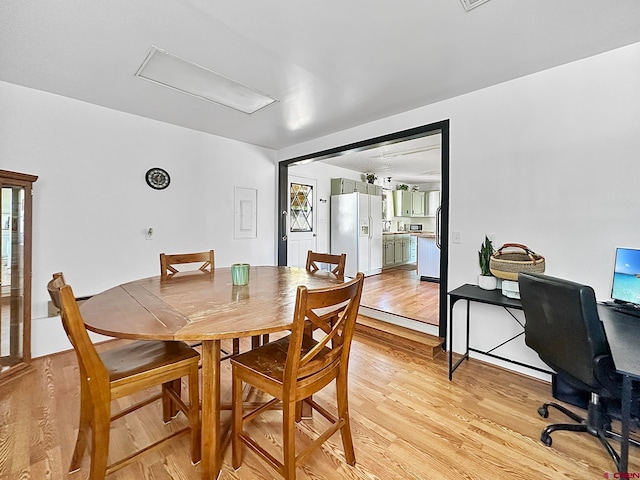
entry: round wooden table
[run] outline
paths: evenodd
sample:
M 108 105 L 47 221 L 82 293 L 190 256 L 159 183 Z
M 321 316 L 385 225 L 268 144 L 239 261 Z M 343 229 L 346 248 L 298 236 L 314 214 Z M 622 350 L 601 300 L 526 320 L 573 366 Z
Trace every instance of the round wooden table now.
M 345 279 L 324 271 L 311 272 L 298 268 L 267 266 L 250 268 L 250 283 L 244 286 L 232 286 L 230 268 L 218 268 L 211 274 L 198 271 L 180 273 L 162 282 L 160 276 L 139 280 L 120 285 L 94 296 L 81 306 L 81 312 L 86 325 L 89 330 L 112 337 L 141 340 L 171 340 L 202 341 L 202 442 L 201 479 L 212 479 L 218 477 L 222 460 L 220 426 L 220 340 L 225 339 L 259 335 L 287 330 L 292 324 L 297 286 L 304 285 L 311 289 L 342 283 Z

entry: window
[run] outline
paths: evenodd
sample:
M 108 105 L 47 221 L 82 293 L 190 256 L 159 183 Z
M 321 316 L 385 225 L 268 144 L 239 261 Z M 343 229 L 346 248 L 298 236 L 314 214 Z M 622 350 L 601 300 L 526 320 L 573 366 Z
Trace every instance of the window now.
M 291 183 L 290 194 L 290 232 L 313 232 L 313 187 L 310 185 Z

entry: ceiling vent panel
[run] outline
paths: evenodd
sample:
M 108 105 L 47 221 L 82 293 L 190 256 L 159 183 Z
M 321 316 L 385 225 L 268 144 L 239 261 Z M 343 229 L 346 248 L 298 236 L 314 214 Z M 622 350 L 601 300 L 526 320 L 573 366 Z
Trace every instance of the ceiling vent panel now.
M 153 47 L 136 73 L 136 76 L 195 97 L 249 114 L 254 113 L 261 109 L 278 101 L 277 99 L 206 68 L 155 47 Z

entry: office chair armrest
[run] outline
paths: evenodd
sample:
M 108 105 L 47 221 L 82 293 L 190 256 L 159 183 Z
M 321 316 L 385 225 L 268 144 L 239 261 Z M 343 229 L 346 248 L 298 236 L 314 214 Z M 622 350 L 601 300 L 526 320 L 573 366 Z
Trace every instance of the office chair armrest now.
M 594 368 L 594 374 L 596 378 L 608 392 L 612 398 L 620 398 L 622 389 L 622 376 L 616 372 L 613 360 L 610 354 L 597 356 L 594 360 L 593 364 Z M 605 394 L 604 396 L 610 396 Z

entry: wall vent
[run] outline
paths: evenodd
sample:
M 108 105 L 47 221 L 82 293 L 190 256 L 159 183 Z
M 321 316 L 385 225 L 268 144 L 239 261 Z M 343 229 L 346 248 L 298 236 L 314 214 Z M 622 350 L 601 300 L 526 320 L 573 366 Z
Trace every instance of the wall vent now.
M 461 0 L 461 2 L 466 11 L 469 11 L 474 8 L 490 0 Z

